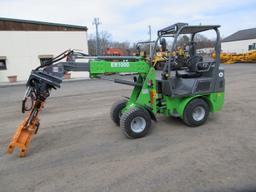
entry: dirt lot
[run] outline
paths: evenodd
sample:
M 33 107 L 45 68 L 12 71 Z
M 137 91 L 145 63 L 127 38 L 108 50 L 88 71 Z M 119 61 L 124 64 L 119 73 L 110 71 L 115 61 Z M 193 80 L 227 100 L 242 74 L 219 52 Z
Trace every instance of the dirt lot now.
M 107 191 L 120 192 L 126 192 L 145 191 L 149 192 L 170 191 L 180 192 L 221 191 L 256 191 L 256 65 L 250 64 L 225 65 L 226 73 L 226 97 L 224 110 L 219 113 L 210 116 L 209 121 L 203 126 L 196 128 L 189 128 L 179 121 L 158 115 L 158 123 L 153 123 L 153 129 L 151 134 L 144 138 L 136 140 L 130 140 L 124 137 L 119 128 L 114 125 L 109 117 L 109 110 L 112 103 L 121 97 L 130 93 L 130 87 L 105 81 L 95 80 L 64 83 L 63 88 L 54 92 L 52 97 L 48 101 L 41 118 L 41 126 L 39 132 L 32 141 L 28 156 L 24 158 L 18 158 L 18 154 L 4 155 L 9 140 L 23 116 L 20 111 L 20 101 L 24 93 L 24 86 L 17 86 L 0 88 L 0 192 L 30 191 L 45 192 L 53 191 L 64 192 L 78 191 L 99 192 Z

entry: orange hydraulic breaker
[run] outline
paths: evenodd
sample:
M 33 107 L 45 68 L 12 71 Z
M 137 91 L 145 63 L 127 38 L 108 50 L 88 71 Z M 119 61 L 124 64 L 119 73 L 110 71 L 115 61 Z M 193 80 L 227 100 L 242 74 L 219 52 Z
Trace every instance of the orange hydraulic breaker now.
M 24 118 L 24 119 L 17 129 L 11 140 L 10 144 L 8 145 L 7 152 L 9 154 L 13 152 L 15 148 L 16 147 L 20 148 L 20 151 L 19 156 L 22 157 L 26 156 L 27 150 L 28 152 L 28 147 L 31 141 L 33 135 L 37 133 L 40 123 L 39 115 L 42 110 L 43 106 L 44 103 L 40 101 L 37 101 L 33 108 L 27 117 Z

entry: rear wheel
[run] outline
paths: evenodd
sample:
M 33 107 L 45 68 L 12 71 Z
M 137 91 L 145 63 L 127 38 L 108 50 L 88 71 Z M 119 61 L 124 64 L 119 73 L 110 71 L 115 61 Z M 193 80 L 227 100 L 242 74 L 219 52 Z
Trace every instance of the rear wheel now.
M 188 103 L 184 111 L 183 118 L 184 123 L 188 125 L 189 126 L 194 127 L 199 126 L 204 124 L 208 118 L 209 112 L 209 106 L 207 102 L 205 100 L 201 99 L 194 99 Z
M 125 135 L 129 138 L 140 138 L 146 136 L 149 131 L 151 127 L 151 119 L 150 115 L 146 110 L 138 108 L 133 108 L 126 112 L 121 116 L 120 125 Z
M 127 100 L 123 99 L 121 100 L 120 100 L 114 103 L 112 106 L 110 115 L 112 120 L 115 124 L 119 126 L 120 124 L 120 118 L 122 114 L 121 111 L 122 113 L 122 108 L 123 110 L 126 106 L 127 102 Z

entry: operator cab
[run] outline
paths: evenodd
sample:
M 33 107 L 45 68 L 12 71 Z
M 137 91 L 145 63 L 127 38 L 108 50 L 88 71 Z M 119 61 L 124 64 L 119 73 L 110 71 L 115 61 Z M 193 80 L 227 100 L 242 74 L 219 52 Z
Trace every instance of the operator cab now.
M 154 50 L 150 56 L 152 65 L 154 65 L 158 73 L 158 92 L 173 97 L 181 97 L 214 92 L 224 90 L 224 70 L 219 67 L 220 59 L 220 35 L 218 29 L 220 25 L 206 25 L 192 26 L 185 23 L 177 23 L 158 31 L 158 37 L 155 43 Z M 211 59 L 211 53 L 205 54 L 200 54 L 200 50 L 198 50 L 196 39 L 196 35 L 206 31 L 213 31 L 216 35 L 216 39 L 213 46 L 214 46 L 213 51 L 216 55 L 215 59 Z M 172 43 L 170 47 L 166 46 L 167 39 L 172 38 Z M 161 50 L 165 50 L 165 52 L 156 52 L 159 43 L 161 46 Z M 179 40 L 181 37 L 185 43 L 181 44 Z

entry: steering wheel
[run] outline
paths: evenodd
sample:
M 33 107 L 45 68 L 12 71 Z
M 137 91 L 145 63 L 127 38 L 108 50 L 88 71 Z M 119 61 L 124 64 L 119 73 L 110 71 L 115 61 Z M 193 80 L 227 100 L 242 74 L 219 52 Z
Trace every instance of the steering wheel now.
M 194 55 L 196 56 L 192 56 L 192 57 L 188 59 L 188 62 L 187 60 L 189 70 L 193 72 L 197 72 L 196 71 L 197 66 L 195 65 L 199 62 L 202 62 L 203 61 L 203 57 L 198 55 Z

